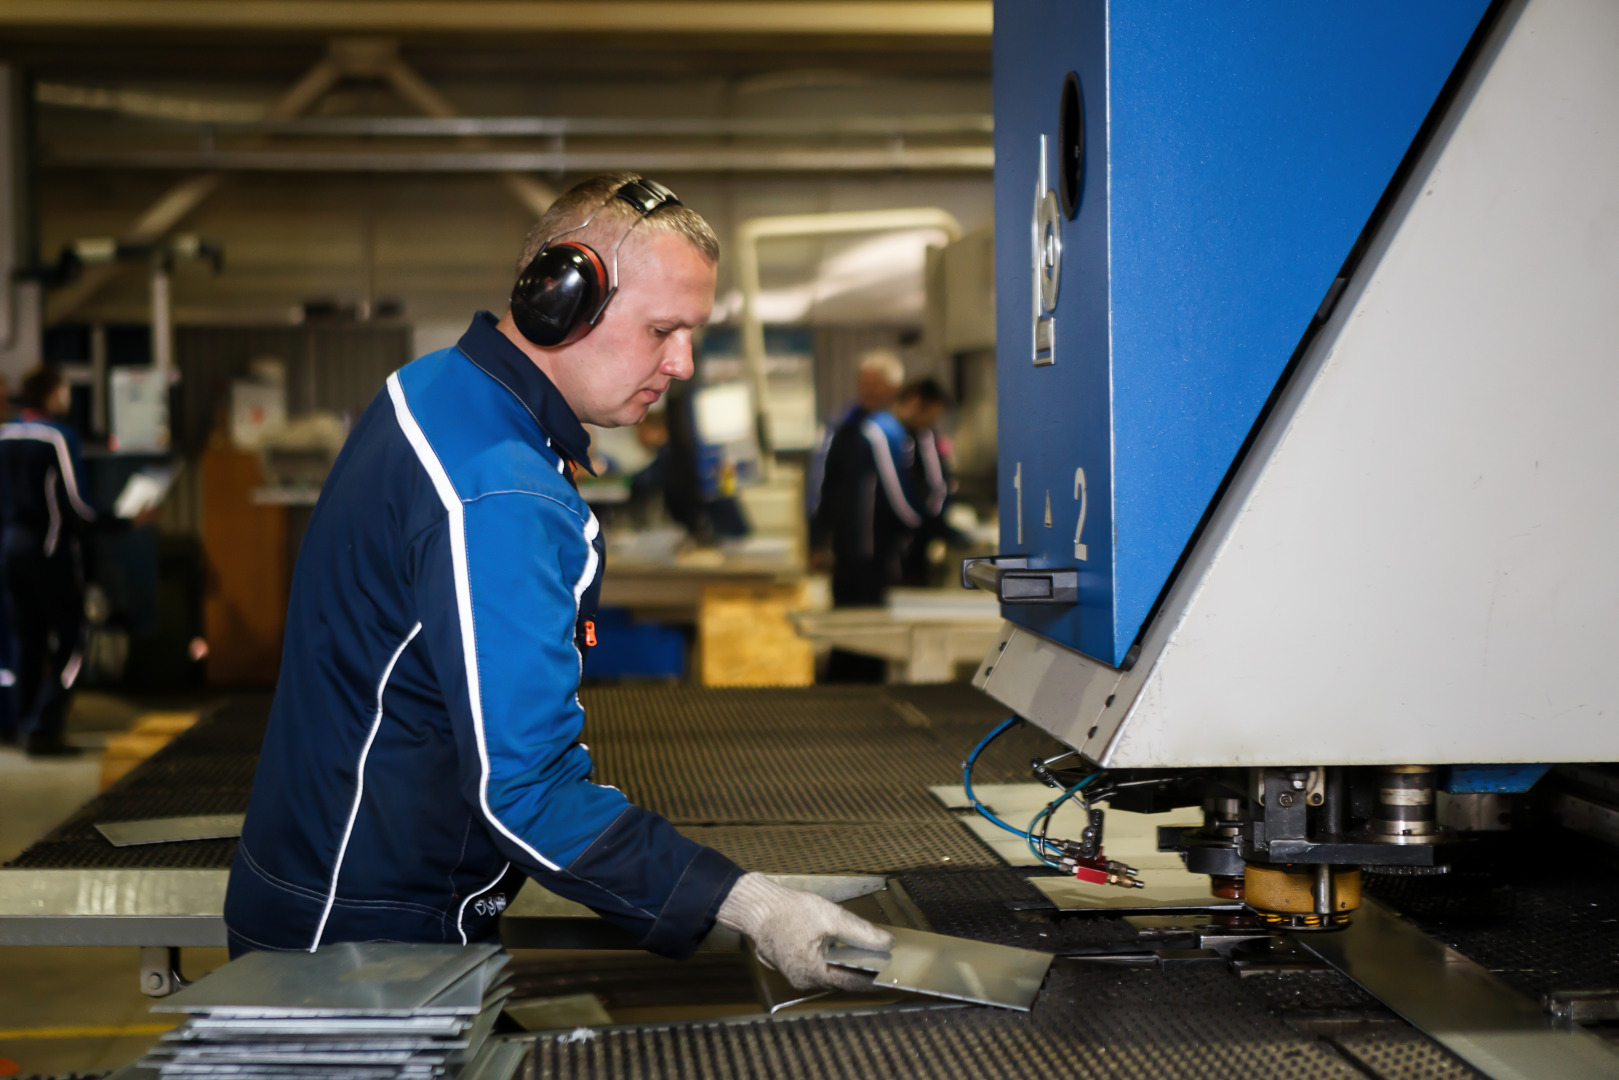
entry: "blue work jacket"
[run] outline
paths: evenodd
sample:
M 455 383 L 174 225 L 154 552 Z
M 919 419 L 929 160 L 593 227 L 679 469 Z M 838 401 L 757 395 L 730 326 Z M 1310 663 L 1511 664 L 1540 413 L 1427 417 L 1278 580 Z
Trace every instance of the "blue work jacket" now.
M 81 448 L 78 434 L 63 422 L 34 414 L 26 414 L 18 420 L 0 424 L 0 532 L 5 550 L 49 557 L 69 550 L 71 541 L 97 522 L 97 514 L 85 497 Z
M 297 558 L 278 688 L 224 907 L 232 951 L 314 949 L 335 941 L 478 942 L 495 938 L 497 920 L 526 875 L 629 930 L 643 948 L 680 957 L 695 948 L 741 870 L 726 858 L 683 837 L 662 817 L 634 806 L 618 789 L 592 782 L 578 687 L 605 556 L 598 522 L 572 484 L 569 462 L 585 467 L 588 435 L 547 377 L 480 312 L 456 347 L 422 357 L 398 371 L 359 419 L 322 489 Z

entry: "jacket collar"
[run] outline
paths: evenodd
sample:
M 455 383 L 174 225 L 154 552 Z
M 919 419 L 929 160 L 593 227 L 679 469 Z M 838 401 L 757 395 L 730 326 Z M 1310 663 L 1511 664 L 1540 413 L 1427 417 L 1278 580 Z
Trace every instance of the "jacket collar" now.
M 468 329 L 459 340 L 457 347 L 471 362 L 512 393 L 530 414 L 558 452 L 575 465 L 594 475 L 589 463 L 589 436 L 564 398 L 551 381 L 527 356 L 498 329 L 496 316 L 481 310 L 474 317 Z

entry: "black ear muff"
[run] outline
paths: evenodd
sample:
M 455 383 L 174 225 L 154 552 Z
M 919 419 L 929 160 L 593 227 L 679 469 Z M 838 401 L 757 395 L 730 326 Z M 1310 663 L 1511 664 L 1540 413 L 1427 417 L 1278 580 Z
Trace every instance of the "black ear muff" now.
M 680 203 L 673 192 L 655 181 L 640 178 L 621 185 L 582 223 L 551 237 L 520 275 L 510 299 L 513 322 L 528 341 L 547 348 L 584 337 L 594 328 L 618 288 L 618 250 L 634 227 L 661 207 Z M 585 228 L 613 199 L 621 199 L 636 210 L 636 221 L 621 233 L 613 249 L 613 271 L 610 276 L 601 257 L 587 245 L 576 241 L 557 242 L 559 237 Z
M 549 347 L 562 344 L 582 326 L 587 334 L 593 325 L 591 319 L 599 313 L 608 285 L 604 262 L 592 248 L 580 242 L 560 242 L 547 245 L 534 257 L 517 280 L 511 298 L 511 310 L 514 323 L 526 339 L 538 346 Z

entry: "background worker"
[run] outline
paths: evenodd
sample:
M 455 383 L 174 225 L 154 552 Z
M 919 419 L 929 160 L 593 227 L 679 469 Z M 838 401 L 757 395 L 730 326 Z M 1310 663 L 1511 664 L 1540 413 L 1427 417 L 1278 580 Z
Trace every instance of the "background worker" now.
M 64 756 L 79 753 L 64 740 L 63 728 L 81 663 L 84 593 L 81 537 L 98 521 L 96 512 L 86 499 L 78 434 L 62 420 L 71 406 L 70 389 L 58 368 L 46 365 L 28 374 L 21 385 L 21 415 L 0 425 L 0 580 L 4 587 L 6 615 L 13 639 L 17 735 L 30 756 Z
M 923 466 L 912 429 L 888 409 L 865 410 L 857 407 L 832 435 L 811 536 L 829 540 L 832 558 L 832 595 L 834 607 L 866 607 L 886 604 L 888 588 L 901 579 L 901 558 L 912 536 L 943 511 L 945 488 L 935 452 L 931 471 Z M 826 679 L 835 682 L 881 682 L 886 672 L 882 659 L 836 649 L 829 655 Z M 930 391 L 899 395 L 906 416 L 919 425 L 935 424 L 944 411 L 937 385 L 929 380 Z M 929 447 L 936 450 L 930 429 L 928 433 Z
M 8 605 L 4 599 L 3 577 L 0 577 L 0 745 L 14 744 L 19 736 L 15 690 L 16 680 L 13 637 L 11 632 Z M 12 408 L 9 381 L 0 374 L 0 425 L 10 419 Z M 4 498 L 4 488 L 0 486 L 0 498 Z
M 806 506 L 811 526 L 811 548 L 820 548 L 829 540 L 829 536 L 817 535 L 818 516 L 825 487 L 826 467 L 832 444 L 839 432 L 849 428 L 857 428 L 871 415 L 889 408 L 904 381 L 903 362 L 889 349 L 872 349 L 862 356 L 857 378 L 856 399 L 826 427 L 810 462 L 806 478 Z
M 669 956 L 687 956 L 716 921 L 751 938 L 759 955 L 799 986 L 859 987 L 870 981 L 824 963 L 827 940 L 886 949 L 892 936 L 818 896 L 785 888 L 680 835 L 669 822 L 593 779 L 578 691 L 584 655 L 593 642 L 605 547 L 598 522 L 573 485 L 573 470 L 590 468 L 585 423 L 606 427 L 640 423 L 673 383 L 693 375 L 692 334 L 712 312 L 719 245 L 707 223 L 659 184 L 623 172 L 589 179 L 558 199 L 529 235 L 507 315 L 478 314 L 455 347 L 425 356 L 397 371 L 356 424 L 313 510 L 294 576 L 281 674 L 224 908 L 231 950 L 313 950 L 333 941 L 469 942 L 497 940 L 497 920 L 527 875 L 625 929 L 641 947 Z
M 892 408 L 895 417 L 910 435 L 914 449 L 911 465 L 911 479 L 914 490 L 922 493 L 922 523 L 910 536 L 901 555 L 899 583 L 916 588 L 932 585 L 930 546 L 940 543 L 965 543 L 966 539 L 946 522 L 945 516 L 953 486 L 947 440 L 936 430 L 953 403 L 949 394 L 936 379 L 929 377 L 911 382 L 902 388 Z

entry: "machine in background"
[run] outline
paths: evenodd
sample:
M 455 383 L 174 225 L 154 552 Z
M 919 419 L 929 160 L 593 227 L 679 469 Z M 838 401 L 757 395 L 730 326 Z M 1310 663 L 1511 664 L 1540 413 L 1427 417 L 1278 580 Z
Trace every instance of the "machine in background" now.
M 1618 566 L 1610 550 L 1619 526 L 1611 463 L 1618 459 L 1619 205 L 1611 196 L 1619 162 L 1619 8 L 1598 0 L 1224 7 L 1098 3 L 998 3 L 995 46 L 1000 555 L 964 564 L 963 583 L 997 593 L 1008 624 L 975 678 L 978 687 L 1079 752 L 1133 808 L 1203 805 L 1206 824 L 1169 838 L 1222 895 L 1241 896 L 1269 923 L 1299 929 L 1338 927 L 1359 904 L 1359 871 L 1443 873 L 1447 826 L 1499 828 L 1503 801 L 1539 781 L 1550 764 L 1619 761 Z M 1583 799 L 1619 791 L 1600 768 L 1586 768 Z M 1618 814 L 1581 811 L 1613 837 Z

